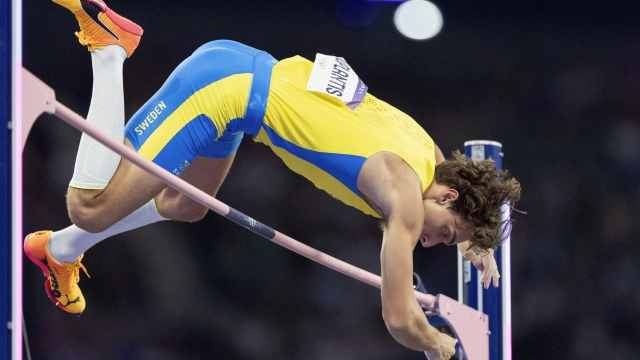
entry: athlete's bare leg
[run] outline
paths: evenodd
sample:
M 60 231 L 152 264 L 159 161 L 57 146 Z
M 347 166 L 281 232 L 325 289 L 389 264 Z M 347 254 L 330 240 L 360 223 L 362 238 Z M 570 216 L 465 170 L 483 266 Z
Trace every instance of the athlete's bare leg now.
M 67 207 L 71 221 L 80 228 L 93 233 L 100 232 L 105 230 L 152 199 L 167 186 L 159 180 L 123 158 L 108 185 L 104 189 L 92 190 L 69 187 L 67 195 Z M 124 144 L 128 147 L 133 149 L 131 143 L 126 138 Z
M 70 218 L 75 225 L 84 230 L 93 233 L 102 232 L 154 198 L 159 212 L 163 217 L 174 220 L 191 221 L 196 221 L 202 218 L 206 213 L 206 208 L 166 185 L 155 177 L 126 160 L 122 159 L 115 174 L 106 188 L 98 190 L 89 190 L 70 187 L 67 196 L 67 205 Z M 180 177 L 212 196 L 216 194 L 228 172 L 234 157 L 233 156 L 223 159 L 197 158 Z M 133 149 L 131 143 L 125 138 L 125 145 Z
M 236 154 L 229 157 L 221 159 L 198 157 L 183 173 L 180 177 L 187 182 L 210 195 L 215 197 L 229 171 Z M 159 214 L 167 219 L 191 222 L 199 221 L 205 216 L 209 209 L 176 190 L 170 187 L 166 187 L 155 199 Z

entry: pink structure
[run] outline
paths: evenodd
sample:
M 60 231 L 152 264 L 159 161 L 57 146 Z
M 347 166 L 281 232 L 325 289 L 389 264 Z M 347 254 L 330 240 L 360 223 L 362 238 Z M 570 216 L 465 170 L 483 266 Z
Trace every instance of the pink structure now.
M 447 322 L 460 342 L 462 346 L 465 358 L 469 360 L 489 360 L 489 328 L 488 316 L 476 310 L 439 293 L 436 298 L 436 308 L 437 314 Z
M 82 117 L 55 100 L 55 92 L 31 73 L 23 69 L 23 92 L 24 102 L 22 127 L 23 131 L 23 146 L 30 129 L 37 118 L 44 112 L 55 115 L 79 130 L 86 133 L 112 150 L 141 168 L 155 176 L 170 186 L 217 213 L 262 236 L 286 248 L 325 266 L 368 284 L 380 288 L 382 279 L 378 276 L 312 248 L 257 221 L 239 212 L 191 185 L 141 156 L 133 150 L 118 142 L 85 121 Z M 486 315 L 443 295 L 434 296 L 415 291 L 416 300 L 423 308 L 432 310 L 448 322 L 460 342 L 467 360 L 489 360 L 488 333 L 488 319 Z

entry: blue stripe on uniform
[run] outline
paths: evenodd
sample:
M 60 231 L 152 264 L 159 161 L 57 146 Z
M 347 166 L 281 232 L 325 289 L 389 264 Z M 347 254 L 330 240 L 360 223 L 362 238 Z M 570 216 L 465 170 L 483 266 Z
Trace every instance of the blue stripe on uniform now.
M 200 115 L 191 121 L 178 132 L 166 145 L 155 158 L 154 162 L 169 171 L 177 175 L 184 171 L 174 167 L 184 164 L 185 159 L 189 164 L 194 161 L 196 156 L 211 142 L 211 139 L 217 137 L 217 130 L 212 121 L 204 115 Z
M 316 166 L 332 176 L 339 181 L 354 193 L 360 197 L 361 196 L 357 188 L 357 179 L 360 171 L 364 163 L 367 159 L 365 157 L 353 155 L 328 153 L 319 152 L 303 148 L 281 137 L 272 129 L 265 125 L 263 126 L 273 145 L 282 148 L 291 154 Z
M 254 57 L 254 74 L 250 96 L 245 117 L 245 121 L 243 131 L 252 135 L 257 136 L 263 121 L 266 111 L 270 86 L 271 76 L 273 67 L 277 62 L 272 56 L 264 52 Z

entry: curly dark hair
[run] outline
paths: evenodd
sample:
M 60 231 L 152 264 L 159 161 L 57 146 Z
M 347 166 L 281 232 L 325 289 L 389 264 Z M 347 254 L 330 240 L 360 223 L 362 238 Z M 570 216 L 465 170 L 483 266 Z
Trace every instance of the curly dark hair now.
M 471 223 L 474 229 L 469 246 L 479 252 L 485 252 L 490 249 L 495 249 L 507 239 L 510 233 L 512 220 L 501 220 L 502 205 L 508 203 L 514 211 L 514 203 L 520 199 L 521 191 L 520 183 L 515 179 L 510 177 L 506 170 L 497 170 L 493 160 L 472 161 L 456 150 L 452 159 L 448 159 L 435 167 L 435 181 L 439 184 L 445 185 L 457 190 L 459 194 L 458 198 L 453 204 L 453 209 Z

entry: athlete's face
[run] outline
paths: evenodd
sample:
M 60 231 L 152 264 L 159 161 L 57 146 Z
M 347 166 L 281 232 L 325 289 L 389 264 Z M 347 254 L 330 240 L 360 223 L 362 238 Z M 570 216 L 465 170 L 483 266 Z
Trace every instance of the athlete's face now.
M 442 243 L 448 245 L 452 245 L 460 243 L 470 239 L 472 235 L 472 228 L 471 224 L 463 219 L 461 215 L 454 212 L 451 206 L 452 202 L 457 198 L 457 191 L 450 189 L 437 196 L 435 199 L 423 199 L 423 204 L 425 215 L 423 229 L 419 240 L 423 247 L 430 247 Z

